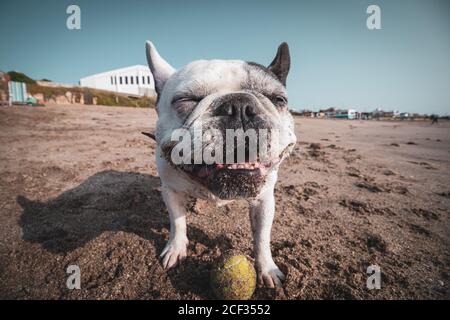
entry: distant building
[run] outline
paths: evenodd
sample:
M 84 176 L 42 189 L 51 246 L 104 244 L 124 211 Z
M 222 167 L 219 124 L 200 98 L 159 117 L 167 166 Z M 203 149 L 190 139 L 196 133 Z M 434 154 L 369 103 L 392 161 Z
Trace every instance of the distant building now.
M 372 118 L 377 119 L 390 119 L 395 117 L 400 113 L 397 111 L 385 111 L 380 108 L 378 108 L 373 111 L 372 112 Z
M 337 110 L 337 109 L 332 107 L 327 109 L 321 110 L 319 110 L 319 114 L 324 114 L 326 118 L 334 118 Z
M 358 119 L 364 120 L 368 120 L 372 119 L 373 115 L 372 112 L 366 112 L 362 111 L 364 112 L 360 112 L 358 117 L 360 118 Z
M 303 109 L 305 110 L 301 110 L 297 113 L 300 113 L 298 114 L 304 117 L 313 117 L 313 113 L 312 111 L 308 109 Z
M 136 65 L 134 66 L 126 67 L 88 76 L 80 79 L 80 86 L 90 88 L 110 91 L 139 96 L 152 96 L 156 95 L 155 90 L 153 77 L 148 67 L 141 65 Z

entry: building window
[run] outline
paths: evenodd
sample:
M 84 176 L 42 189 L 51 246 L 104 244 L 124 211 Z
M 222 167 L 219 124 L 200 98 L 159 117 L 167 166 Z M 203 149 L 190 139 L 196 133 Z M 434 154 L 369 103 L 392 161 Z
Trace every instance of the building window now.
M 122 75 L 121 77 L 120 75 L 119 80 L 120 85 L 122 85 Z
M 142 84 L 145 84 L 145 78 L 146 77 L 142 76 Z
M 125 78 L 125 85 L 128 85 L 128 77 L 127 76 L 123 77 Z
M 134 84 L 134 78 L 132 75 L 130 78 L 130 83 L 133 84 Z
M 113 80 L 113 76 L 110 77 L 111 81 L 111 85 L 115 84 L 114 83 Z
M 150 76 L 147 76 L 147 84 L 150 84 Z
M 140 77 L 136 76 L 136 84 L 139 85 L 139 78 Z
M 114 76 L 114 84 L 117 85 L 117 76 Z

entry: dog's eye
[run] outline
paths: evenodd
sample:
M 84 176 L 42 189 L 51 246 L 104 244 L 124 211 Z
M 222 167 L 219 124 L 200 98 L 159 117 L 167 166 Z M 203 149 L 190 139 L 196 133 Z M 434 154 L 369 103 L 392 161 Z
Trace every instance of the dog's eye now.
M 175 97 L 172 101 L 172 105 L 173 107 L 177 112 L 181 116 L 185 115 L 191 112 L 195 107 L 202 99 L 201 97 L 185 96 L 181 96 L 183 97 Z
M 180 97 L 173 99 L 173 103 L 184 102 L 198 102 L 199 100 L 198 98 L 194 97 Z
M 188 103 L 191 102 L 197 103 L 201 101 L 203 99 L 202 97 L 194 96 L 181 96 L 177 97 L 174 97 L 172 101 L 172 104 L 188 102 Z
M 272 99 L 271 99 L 274 104 L 279 107 L 283 107 L 287 105 L 287 98 L 283 96 L 279 95 L 275 95 L 277 96 L 272 97 Z

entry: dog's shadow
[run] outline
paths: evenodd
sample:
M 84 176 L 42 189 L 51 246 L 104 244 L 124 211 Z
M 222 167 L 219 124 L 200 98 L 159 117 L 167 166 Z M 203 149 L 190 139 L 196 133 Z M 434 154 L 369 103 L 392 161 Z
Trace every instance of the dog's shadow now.
M 76 187 L 64 192 L 57 197 L 47 202 L 42 202 L 30 200 L 22 196 L 18 196 L 17 200 L 23 209 L 20 222 L 23 232 L 23 239 L 29 242 L 41 244 L 43 248 L 55 253 L 67 253 L 85 245 L 89 241 L 97 237 L 105 231 L 121 231 L 133 233 L 152 242 L 158 253 L 162 250 L 167 240 L 161 230 L 170 226 L 167 211 L 159 190 L 160 178 L 151 175 L 128 172 L 121 172 L 108 170 L 95 174 Z M 195 293 L 210 298 L 210 291 L 205 289 L 206 283 L 203 275 L 193 275 L 190 268 L 180 268 L 178 272 L 167 272 L 173 286 L 183 293 Z M 188 226 L 188 236 L 193 242 L 197 241 L 221 248 L 227 249 L 230 245 L 230 240 L 225 237 L 219 237 L 212 239 L 199 228 Z M 195 259 L 188 262 L 198 264 L 194 268 L 207 271 L 211 268 L 199 259 Z

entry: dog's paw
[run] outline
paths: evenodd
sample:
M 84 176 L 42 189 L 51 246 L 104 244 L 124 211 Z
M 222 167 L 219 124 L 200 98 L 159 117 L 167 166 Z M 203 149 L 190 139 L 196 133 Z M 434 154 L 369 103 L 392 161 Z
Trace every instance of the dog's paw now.
M 166 270 L 171 268 L 175 266 L 186 258 L 187 254 L 187 246 L 188 242 L 187 238 L 176 238 L 169 240 L 161 254 L 159 258 L 162 258 L 162 265 Z
M 266 263 L 257 263 L 258 283 L 261 286 L 266 286 L 272 288 L 276 287 L 274 286 L 281 287 L 282 285 L 282 281 L 284 281 L 285 277 L 284 275 L 274 262 L 272 261 Z

